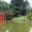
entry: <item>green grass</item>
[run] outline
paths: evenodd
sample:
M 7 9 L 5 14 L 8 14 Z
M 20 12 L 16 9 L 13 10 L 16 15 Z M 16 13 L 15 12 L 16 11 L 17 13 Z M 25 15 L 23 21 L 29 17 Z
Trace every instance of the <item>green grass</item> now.
M 4 30 L 0 29 L 0 32 L 6 32 L 4 31 L 9 30 L 11 32 L 28 32 L 31 27 L 32 27 L 32 23 L 28 22 L 29 23 L 17 23 L 9 20 L 9 21 L 6 22 L 5 29 Z
M 23 20 L 27 19 L 25 16 L 23 17 L 19 17 L 11 19 L 13 20 Z

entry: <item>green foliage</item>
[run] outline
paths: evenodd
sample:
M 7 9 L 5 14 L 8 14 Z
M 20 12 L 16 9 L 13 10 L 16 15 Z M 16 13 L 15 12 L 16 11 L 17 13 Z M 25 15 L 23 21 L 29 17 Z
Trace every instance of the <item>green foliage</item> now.
M 13 5 L 9 7 L 11 8 L 12 6 L 12 10 L 15 14 L 16 15 L 20 14 L 21 15 L 25 15 L 27 11 L 26 12 L 26 7 L 30 5 L 29 4 L 28 1 L 20 0 L 11 0 L 11 5 Z
M 10 4 L 9 4 L 4 1 L 0 1 L 0 11 L 3 10 L 9 10 L 9 8 Z
M 32 18 L 32 13 L 28 13 L 27 15 L 27 19 L 28 19 Z
M 6 9 L 5 14 L 7 20 L 11 20 L 13 18 L 14 14 L 12 11 L 8 10 L 7 11 Z

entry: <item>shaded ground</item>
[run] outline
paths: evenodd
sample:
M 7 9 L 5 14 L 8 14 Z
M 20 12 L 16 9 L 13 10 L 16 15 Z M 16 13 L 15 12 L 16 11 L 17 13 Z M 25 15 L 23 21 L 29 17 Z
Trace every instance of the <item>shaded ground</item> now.
M 31 27 L 32 27 L 32 23 L 28 22 L 29 23 L 17 23 L 13 21 L 10 21 L 10 20 L 6 22 L 5 29 L 4 30 L 0 29 L 0 32 L 6 32 L 4 31 L 9 30 L 11 32 L 28 32 Z

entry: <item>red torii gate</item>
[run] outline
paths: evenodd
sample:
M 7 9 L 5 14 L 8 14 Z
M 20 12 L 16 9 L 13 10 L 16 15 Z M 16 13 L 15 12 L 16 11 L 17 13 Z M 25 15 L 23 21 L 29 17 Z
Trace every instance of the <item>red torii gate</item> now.
M 4 25 L 6 22 L 6 17 L 4 16 L 5 12 L 1 11 L 0 12 L 0 28 L 3 28 L 4 30 Z

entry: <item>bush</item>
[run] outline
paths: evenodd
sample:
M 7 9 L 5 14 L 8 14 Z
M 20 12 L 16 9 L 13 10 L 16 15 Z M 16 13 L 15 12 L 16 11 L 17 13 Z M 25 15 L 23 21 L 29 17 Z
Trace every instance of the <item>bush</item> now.
M 32 13 L 28 13 L 30 14 L 27 14 L 27 18 L 30 20 L 32 17 Z
M 12 11 L 7 10 L 6 12 L 5 10 L 5 15 L 7 20 L 11 20 L 13 18 L 14 14 Z

